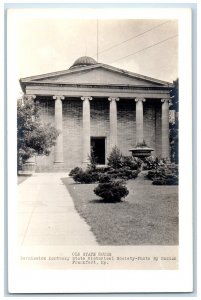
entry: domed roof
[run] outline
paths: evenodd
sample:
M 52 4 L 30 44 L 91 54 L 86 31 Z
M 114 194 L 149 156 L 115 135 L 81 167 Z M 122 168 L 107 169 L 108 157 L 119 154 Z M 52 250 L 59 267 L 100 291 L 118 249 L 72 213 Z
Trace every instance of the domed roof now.
M 70 68 L 71 69 L 77 67 L 92 65 L 97 64 L 96 60 L 90 57 L 86 56 L 83 56 L 77 59 L 76 60 Z

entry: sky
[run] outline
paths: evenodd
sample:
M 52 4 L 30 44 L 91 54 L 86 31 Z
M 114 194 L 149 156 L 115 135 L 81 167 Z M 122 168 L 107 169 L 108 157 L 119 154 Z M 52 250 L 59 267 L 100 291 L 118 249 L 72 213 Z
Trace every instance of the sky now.
M 16 48 L 14 60 L 16 61 L 17 69 L 16 73 L 17 79 L 57 71 L 68 69 L 78 57 L 85 56 L 90 56 L 97 60 L 97 48 L 98 50 L 98 62 L 108 64 L 112 66 L 155 78 L 166 81 L 171 82 L 178 77 L 178 22 L 174 19 L 133 19 L 129 18 L 121 19 L 105 19 L 101 18 L 95 19 L 77 19 L 50 17 L 46 18 L 35 15 L 30 15 L 30 18 L 26 17 L 18 18 L 16 22 L 11 22 L 9 34 L 15 36 L 15 48 Z M 18 83 L 18 89 L 21 89 Z

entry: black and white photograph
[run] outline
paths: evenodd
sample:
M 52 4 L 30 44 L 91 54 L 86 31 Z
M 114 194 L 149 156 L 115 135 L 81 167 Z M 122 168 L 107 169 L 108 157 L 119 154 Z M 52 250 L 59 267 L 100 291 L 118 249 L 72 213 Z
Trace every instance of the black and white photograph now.
M 191 226 L 187 227 L 186 233 L 181 232 L 187 210 L 190 214 L 191 200 L 191 183 L 187 184 L 183 166 L 185 160 L 181 154 L 191 155 L 189 148 L 191 116 L 189 111 L 189 124 L 183 132 L 186 115 L 184 110 L 191 106 L 191 98 L 186 94 L 185 87 L 190 93 L 191 79 L 186 83 L 187 76 L 181 71 L 190 65 L 190 36 L 191 32 L 190 19 L 190 10 L 175 10 L 171 13 L 165 10 L 135 10 L 125 13 L 108 11 L 98 13 L 94 10 L 74 9 L 8 9 L 7 24 L 8 85 L 13 88 L 8 93 L 8 106 L 9 118 L 13 118 L 12 135 L 10 147 L 12 168 L 16 186 L 11 191 L 9 206 L 9 222 L 14 222 L 14 228 L 9 227 L 10 261 L 11 274 L 10 279 L 10 291 L 32 292 L 47 292 L 47 288 L 40 285 L 36 291 L 31 283 L 23 286 L 23 282 L 26 272 L 33 271 L 57 272 L 61 271 L 104 271 L 119 270 L 144 271 L 158 271 L 181 272 L 183 259 L 184 235 L 190 240 L 191 236 Z M 186 45 L 183 58 L 181 54 L 181 46 Z M 187 142 L 185 148 L 183 142 L 185 133 Z M 157 288 L 165 289 L 166 283 Z M 73 285 L 66 290 L 73 292 Z M 49 292 L 55 292 L 53 286 Z M 184 106 L 185 96 L 188 100 Z M 140 285 L 135 289 L 142 289 Z M 188 193 L 185 188 L 189 187 Z

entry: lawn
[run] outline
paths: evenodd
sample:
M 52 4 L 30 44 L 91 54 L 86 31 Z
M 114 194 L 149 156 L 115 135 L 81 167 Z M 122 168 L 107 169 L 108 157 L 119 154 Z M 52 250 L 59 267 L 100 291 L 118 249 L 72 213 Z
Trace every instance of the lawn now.
M 74 201 L 75 207 L 79 214 L 83 217 L 90 227 L 100 245 L 178 245 L 178 186 L 158 186 L 152 185 L 151 181 L 144 179 L 141 177 L 134 180 L 127 181 L 127 187 L 129 190 L 129 194 L 124 201 L 117 203 L 104 203 L 94 194 L 93 190 L 97 184 L 75 184 L 72 178 L 62 178 L 63 182 L 68 189 Z

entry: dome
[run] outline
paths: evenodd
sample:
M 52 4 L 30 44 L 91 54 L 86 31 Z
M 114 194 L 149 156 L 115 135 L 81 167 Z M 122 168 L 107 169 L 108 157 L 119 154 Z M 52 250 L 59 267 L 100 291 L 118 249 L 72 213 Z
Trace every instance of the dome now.
M 83 56 L 79 58 L 78 58 L 73 64 L 70 68 L 70 69 L 78 67 L 92 65 L 97 64 L 96 60 L 95 60 L 92 58 L 87 56 Z

